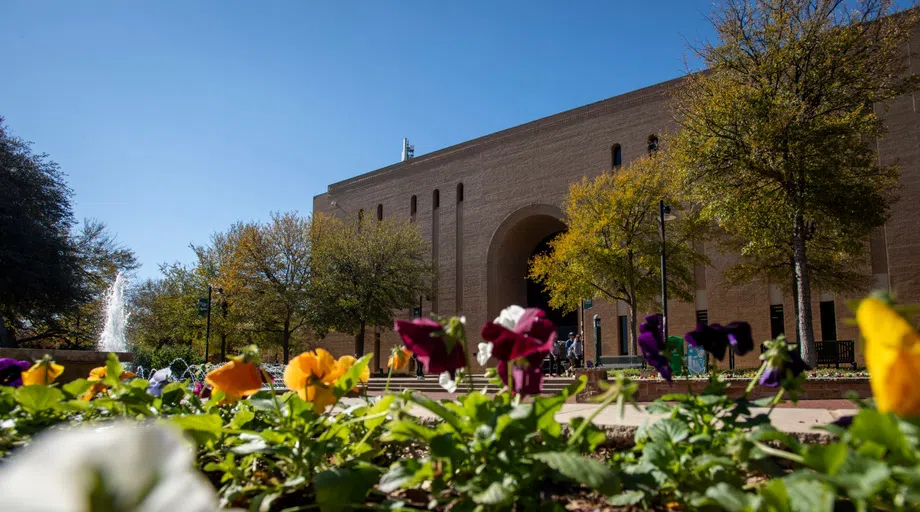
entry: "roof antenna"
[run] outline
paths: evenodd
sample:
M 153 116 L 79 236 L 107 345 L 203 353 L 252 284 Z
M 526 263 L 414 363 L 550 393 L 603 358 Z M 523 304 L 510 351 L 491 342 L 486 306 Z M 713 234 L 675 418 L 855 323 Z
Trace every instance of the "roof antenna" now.
M 410 145 L 407 138 L 403 138 L 402 156 L 401 161 L 405 161 L 409 159 L 414 157 L 414 145 Z

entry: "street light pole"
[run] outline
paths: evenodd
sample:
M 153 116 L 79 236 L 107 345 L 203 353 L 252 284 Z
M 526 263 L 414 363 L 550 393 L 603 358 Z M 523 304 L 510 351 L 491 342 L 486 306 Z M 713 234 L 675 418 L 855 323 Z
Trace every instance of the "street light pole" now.
M 659 199 L 659 218 L 661 237 L 661 245 L 660 249 L 661 257 L 661 283 L 662 305 L 662 329 L 665 342 L 668 338 L 668 323 L 667 300 L 666 248 L 665 243 L 666 238 L 665 231 L 665 226 L 666 216 L 670 216 L 670 207 L 665 206 L 664 201 Z
M 207 363 L 209 354 L 209 342 L 210 330 L 211 308 L 212 288 L 210 284 L 208 287 L 207 320 L 206 325 L 206 334 L 205 357 L 205 363 Z

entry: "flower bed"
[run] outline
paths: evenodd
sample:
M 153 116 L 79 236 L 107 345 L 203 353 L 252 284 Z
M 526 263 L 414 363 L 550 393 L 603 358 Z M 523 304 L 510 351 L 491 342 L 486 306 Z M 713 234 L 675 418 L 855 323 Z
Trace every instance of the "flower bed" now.
M 540 392 L 543 375 L 536 366 L 554 335 L 540 311 L 509 310 L 484 329 L 480 357 L 496 357 L 502 370 L 493 377 L 506 388 L 492 397 L 469 389 L 465 326 L 461 318 L 397 329 L 427 367 L 444 369 L 443 385 L 461 390 L 456 399 L 436 401 L 410 391 L 376 397 L 352 407 L 341 407 L 341 399 L 367 379 L 368 358 L 336 357 L 320 349 L 297 356 L 282 372 L 288 392 L 277 395 L 253 348 L 207 374 L 211 397 L 186 382 L 169 382 L 169 372 L 155 371 L 148 380 L 130 378 L 114 355 L 87 378 L 61 385 L 54 382 L 64 369 L 47 359 L 28 365 L 6 363 L 0 372 L 0 489 L 5 511 L 46 510 L 83 510 L 82 503 L 92 503 L 92 510 L 133 510 L 208 511 L 231 507 L 264 511 L 425 510 L 475 511 L 538 510 L 673 510 L 828 511 L 836 509 L 917 510 L 920 506 L 920 425 L 908 418 L 920 417 L 920 390 L 911 371 L 920 336 L 889 308 L 873 302 L 856 313 L 875 361 L 894 362 L 873 367 L 877 405 L 859 402 L 856 416 L 825 427 L 822 442 L 778 431 L 770 422 L 771 408 L 786 396 L 799 397 L 808 378 L 783 340 L 770 340 L 762 367 L 744 387 L 715 378 L 691 383 L 691 393 L 668 393 L 645 408 L 665 418 L 634 430 L 630 440 L 613 439 L 591 420 L 607 406 L 630 407 L 639 401 L 642 384 L 620 373 L 594 397 L 600 406 L 563 426 L 554 418 L 565 400 L 584 391 L 586 376 L 553 396 L 522 397 Z M 406 352 L 391 357 L 391 372 L 407 361 Z M 645 350 L 664 350 L 658 339 L 645 339 Z M 772 395 L 755 400 L 757 386 L 773 389 Z M 417 407 L 435 415 L 435 421 L 412 414 Z M 725 338 L 707 340 L 717 350 Z M 676 380 L 669 390 L 683 390 Z

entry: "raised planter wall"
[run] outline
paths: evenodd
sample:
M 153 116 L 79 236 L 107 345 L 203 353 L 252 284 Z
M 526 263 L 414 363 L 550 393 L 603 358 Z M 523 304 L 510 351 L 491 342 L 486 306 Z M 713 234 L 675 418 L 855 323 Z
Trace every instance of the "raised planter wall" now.
M 826 379 L 810 378 L 803 383 L 802 387 L 803 391 L 797 397 L 803 400 L 828 399 L 846 399 L 848 393 L 852 391 L 857 393 L 862 398 L 867 398 L 872 396 L 868 378 L 850 379 Z M 669 385 L 666 381 L 660 380 L 639 381 L 639 389 L 637 393 L 637 399 L 643 402 L 652 401 L 668 393 L 687 393 L 687 382 L 676 380 Z M 731 385 L 726 391 L 729 396 L 738 397 L 743 394 L 749 383 L 750 379 L 727 379 Z M 755 386 L 749 398 L 754 399 L 774 396 L 779 389 L 760 386 Z M 696 380 L 689 383 L 694 394 L 701 393 L 709 382 Z
M 36 361 L 49 354 L 56 363 L 64 366 L 64 371 L 57 381 L 62 382 L 69 382 L 79 378 L 87 378 L 91 369 L 105 365 L 109 353 L 94 351 L 65 350 L 26 349 L 18 348 L 0 348 L 0 358 L 10 358 L 19 360 Z M 120 352 L 115 354 L 122 363 L 132 363 L 134 359 L 134 354 L 130 352 Z
M 810 378 L 803 383 L 798 399 L 806 400 L 846 399 L 849 392 L 854 392 L 861 398 L 872 397 L 869 378 Z M 650 402 L 670 393 L 687 393 L 687 382 L 676 379 L 671 383 L 660 379 L 634 379 L 639 387 L 635 398 L 641 402 Z M 586 374 L 588 378 L 585 390 L 575 398 L 580 402 L 586 401 L 601 392 L 598 382 L 607 380 L 605 371 L 591 370 L 578 371 L 577 374 Z M 729 396 L 738 397 L 743 394 L 749 383 L 750 379 L 726 379 L 730 386 L 726 391 Z M 777 389 L 760 386 L 755 386 L 749 398 L 754 399 L 775 396 Z M 700 394 L 709 383 L 705 380 L 690 380 L 690 389 L 695 394 Z

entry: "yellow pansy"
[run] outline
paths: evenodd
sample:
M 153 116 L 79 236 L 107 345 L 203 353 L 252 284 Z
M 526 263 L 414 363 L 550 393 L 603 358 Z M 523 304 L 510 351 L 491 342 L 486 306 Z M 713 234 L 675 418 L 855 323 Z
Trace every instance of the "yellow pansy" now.
M 412 352 L 403 347 L 394 351 L 390 358 L 388 359 L 387 366 L 394 371 L 398 371 L 404 369 L 408 364 L 412 356 Z
M 336 363 L 339 376 L 343 375 L 357 362 L 357 358 L 349 355 L 346 355 L 339 358 Z M 357 379 L 359 383 L 368 383 L 370 376 L 370 370 L 366 365 Z M 355 386 L 354 391 L 358 391 L 359 387 Z
M 284 383 L 290 389 L 297 392 L 302 399 L 312 403 L 316 412 L 323 412 L 326 406 L 334 404 L 336 400 L 333 391 L 335 380 L 344 373 L 343 366 L 327 350 L 317 349 L 315 351 L 303 353 L 292 359 L 285 368 L 284 377 Z
M 58 377 L 63 373 L 64 367 L 55 363 L 49 359 L 44 359 L 37 362 L 27 370 L 22 373 L 22 381 L 24 385 L 49 385 Z
M 867 298 L 862 301 L 856 311 L 857 322 L 865 340 L 865 357 L 872 390 L 875 397 L 878 410 L 882 412 L 892 412 L 903 417 L 920 417 L 920 336 L 911 324 L 883 301 L 876 298 Z
M 98 392 L 104 392 L 108 387 L 102 382 L 107 375 L 107 368 L 103 366 L 94 368 L 90 372 L 87 380 L 94 383 L 82 398 L 84 400 L 91 400 Z M 135 373 L 127 371 L 123 371 L 120 377 L 121 380 L 125 380 L 131 378 L 136 377 Z
M 236 400 L 254 394 L 260 390 L 263 384 L 262 374 L 257 364 L 239 359 L 235 359 L 211 371 L 206 375 L 205 382 L 213 388 L 222 392 L 226 395 L 227 400 Z

